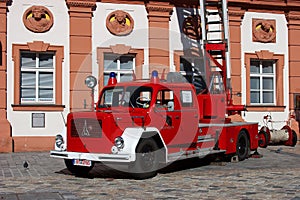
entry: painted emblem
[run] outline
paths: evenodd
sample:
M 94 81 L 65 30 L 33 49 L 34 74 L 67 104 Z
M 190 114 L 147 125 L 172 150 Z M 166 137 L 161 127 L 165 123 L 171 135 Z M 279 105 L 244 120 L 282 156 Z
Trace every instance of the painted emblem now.
M 90 134 L 88 128 L 87 122 L 85 119 L 83 129 L 81 135 L 84 136 L 90 136 Z

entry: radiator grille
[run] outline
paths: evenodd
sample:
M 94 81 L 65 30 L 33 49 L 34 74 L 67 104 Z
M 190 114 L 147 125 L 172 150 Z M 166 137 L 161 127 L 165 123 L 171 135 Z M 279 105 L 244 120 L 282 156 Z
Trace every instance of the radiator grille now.
M 101 138 L 102 136 L 102 121 L 100 120 L 95 119 L 91 118 L 81 118 L 77 119 L 72 119 L 71 122 L 71 137 L 84 137 L 97 138 Z

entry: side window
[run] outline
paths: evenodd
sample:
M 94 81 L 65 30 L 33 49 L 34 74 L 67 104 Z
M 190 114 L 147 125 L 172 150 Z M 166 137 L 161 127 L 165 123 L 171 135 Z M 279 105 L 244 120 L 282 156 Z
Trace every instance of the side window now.
M 150 106 L 152 98 L 152 88 L 150 87 L 146 87 L 142 86 L 142 87 L 131 86 L 126 88 L 126 93 L 125 91 L 124 99 L 126 102 L 129 101 L 128 104 L 132 107 L 142 108 L 146 109 Z
M 184 90 L 180 91 L 180 98 L 182 106 L 183 107 L 192 107 L 193 105 L 193 98 L 192 91 L 188 90 Z
M 159 91 L 157 95 L 156 102 L 156 107 L 167 108 L 168 108 L 168 104 L 171 104 L 168 102 L 173 102 L 174 104 L 174 95 L 173 91 L 167 90 L 162 90 L 164 91 Z

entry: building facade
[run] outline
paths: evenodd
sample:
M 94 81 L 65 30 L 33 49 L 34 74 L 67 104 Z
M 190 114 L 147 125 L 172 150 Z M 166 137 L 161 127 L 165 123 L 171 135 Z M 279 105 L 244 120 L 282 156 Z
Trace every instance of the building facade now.
M 37 151 L 49 150 L 53 148 L 55 135 L 64 129 L 67 114 L 73 111 L 90 110 L 92 98 L 97 99 L 97 95 L 91 97 L 91 91 L 85 86 L 84 81 L 89 74 L 99 78 L 95 94 L 106 84 L 110 71 L 116 72 L 119 81 L 130 81 L 133 71 L 138 79 L 148 79 L 152 70 L 157 70 L 160 74 L 175 71 L 187 74 L 195 69 L 201 71 L 203 67 L 201 55 L 201 27 L 199 19 L 199 0 L 183 1 L 178 0 L 160 1 L 120 0 L 36 0 L 20 1 L 0 0 L 0 131 L 0 152 Z M 248 111 L 242 114 L 243 120 L 256 121 L 263 125 L 263 116 L 271 113 L 275 128 L 280 128 L 289 122 L 299 135 L 298 125 L 300 105 L 300 72 L 298 65 L 300 61 L 300 2 L 293 0 L 288 1 L 274 0 L 228 0 L 228 6 L 230 42 L 229 40 L 232 87 L 234 104 L 246 104 Z M 211 11 L 217 8 L 208 7 Z

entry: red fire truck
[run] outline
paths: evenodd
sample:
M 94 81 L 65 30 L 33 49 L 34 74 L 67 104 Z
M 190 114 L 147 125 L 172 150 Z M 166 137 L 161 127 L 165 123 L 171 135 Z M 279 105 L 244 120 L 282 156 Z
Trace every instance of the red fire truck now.
M 150 80 L 139 80 L 117 83 L 115 74 L 111 73 L 108 83 L 100 93 L 96 108 L 89 112 L 80 112 L 68 113 L 66 132 L 56 136 L 56 149 L 50 152 L 51 157 L 64 159 L 68 169 L 75 174 L 83 174 L 88 172 L 96 162 L 107 164 L 113 167 L 120 166 L 137 178 L 144 178 L 154 176 L 159 168 L 177 160 L 198 157 L 202 157 L 213 154 L 222 154 L 241 161 L 248 158 L 251 153 L 257 151 L 259 140 L 264 141 L 264 134 L 258 135 L 258 122 L 232 122 L 228 116 L 246 111 L 243 105 L 234 105 L 231 97 L 230 78 L 229 46 L 227 45 L 228 37 L 227 16 L 226 0 L 214 4 L 204 2 L 200 3 L 201 7 L 202 42 L 199 49 L 203 54 L 205 74 L 193 69 L 192 74 L 185 74 L 185 77 L 176 72 L 167 73 L 166 81 L 162 72 L 153 71 Z M 209 39 L 209 23 L 215 24 L 220 23 L 220 39 Z M 207 15 L 215 15 L 217 12 L 208 12 L 204 6 L 214 6 L 219 9 L 219 13 L 222 19 L 214 22 L 207 20 Z M 159 74 L 163 76 L 159 79 Z
M 203 157 L 210 154 L 221 153 L 231 156 L 235 156 L 239 160 L 244 160 L 249 156 L 251 151 L 255 151 L 258 147 L 258 124 L 247 122 L 233 122 L 228 118 L 224 118 L 226 112 L 240 110 L 241 106 L 236 107 L 228 103 L 227 94 L 222 91 L 213 91 L 208 89 L 201 75 L 198 82 L 202 86 L 197 89 L 192 84 L 188 83 L 178 73 L 169 73 L 166 81 L 159 79 L 157 71 L 153 71 L 151 81 L 139 81 L 116 83 L 115 73 L 111 73 L 109 83 L 101 92 L 95 111 L 70 113 L 67 118 L 66 138 L 61 135 L 56 135 L 56 142 L 57 150 L 51 152 L 52 157 L 65 159 L 66 166 L 72 173 L 87 173 L 93 166 L 95 162 L 107 163 L 113 166 L 118 164 L 126 166 L 128 171 L 137 177 L 146 177 L 153 176 L 162 164 L 166 165 L 177 160 L 195 157 Z

